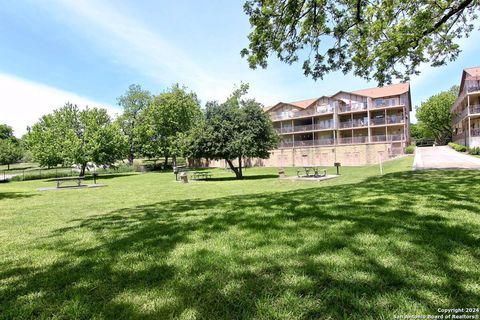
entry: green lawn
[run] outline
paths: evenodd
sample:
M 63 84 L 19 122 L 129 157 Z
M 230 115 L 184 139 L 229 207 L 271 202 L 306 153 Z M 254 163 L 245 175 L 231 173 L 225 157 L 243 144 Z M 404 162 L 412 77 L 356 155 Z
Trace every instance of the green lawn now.
M 342 177 L 323 182 L 295 182 L 276 178 L 276 169 L 258 168 L 247 170 L 247 179 L 240 181 L 230 180 L 231 174 L 215 169 L 215 180 L 185 184 L 174 182 L 172 173 L 125 174 L 99 180 L 109 185 L 105 188 L 36 192 L 36 188 L 55 185 L 53 181 L 31 181 L 0 184 L 0 318 L 108 319 L 233 319 L 242 318 L 275 319 L 390 319 L 396 315 L 436 314 L 437 308 L 479 307 L 480 294 L 480 171 L 410 171 L 412 156 L 384 164 L 384 175 L 380 177 L 378 167 L 341 168 Z

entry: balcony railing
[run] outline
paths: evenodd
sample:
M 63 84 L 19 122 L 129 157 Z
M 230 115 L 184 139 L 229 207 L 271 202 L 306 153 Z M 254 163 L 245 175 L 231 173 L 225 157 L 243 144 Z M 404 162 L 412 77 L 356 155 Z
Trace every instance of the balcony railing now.
M 321 139 L 315 140 L 315 145 L 333 145 L 334 143 L 334 139 L 332 138 L 323 138 L 325 139 Z
M 465 117 L 468 113 L 468 108 L 465 108 L 461 113 L 454 118 L 454 122 L 455 124 L 459 122 L 465 118 Z
M 315 124 L 315 130 L 322 130 L 333 129 L 334 127 L 333 122 L 329 122 L 331 123 L 319 123 Z
M 469 86 L 471 87 L 467 87 L 467 92 L 469 93 L 473 92 L 480 91 L 480 86 Z
M 278 147 L 279 148 L 292 148 L 293 146 L 293 142 L 281 142 Z
M 352 112 L 359 111 L 363 111 L 368 109 L 368 105 L 367 102 L 363 102 L 365 103 L 352 103 L 348 105 L 339 107 L 339 112 L 341 113 Z
M 405 138 L 406 137 L 402 134 L 399 134 L 395 135 L 372 135 L 371 137 L 371 141 L 374 142 L 382 142 L 403 141 Z
M 387 137 L 387 141 L 400 141 L 404 140 L 404 135 L 402 134 L 398 134 L 400 135 L 388 135 Z
M 403 116 L 398 116 L 395 115 L 391 116 L 387 116 L 387 124 L 400 124 L 404 123 L 404 119 Z
M 396 104 L 375 104 L 374 102 L 371 108 L 372 109 L 378 109 L 382 108 L 397 107 L 404 106 L 404 102 L 402 101 L 397 100 L 395 103 Z
M 306 110 L 292 111 L 281 113 L 275 113 L 271 114 L 272 121 L 273 120 L 292 119 L 301 117 L 319 115 L 329 113 L 333 113 L 335 107 L 331 106 L 329 107 L 312 109 L 312 108 Z
M 474 106 L 470 106 L 470 114 L 475 114 L 480 113 L 480 105 L 472 105 Z
M 306 125 L 297 125 L 293 127 L 295 129 L 292 131 L 296 132 L 311 131 L 315 129 L 314 125 L 310 124 Z
M 279 144 L 279 148 L 284 148 L 301 147 L 318 146 L 333 145 L 334 143 L 334 139 L 324 138 L 325 139 L 309 140 L 304 140 L 292 142 L 283 142 Z
M 350 128 L 365 127 L 368 125 L 367 121 L 364 121 L 363 119 L 361 120 L 357 120 L 340 122 L 340 128 Z
M 371 142 L 382 142 L 386 141 L 386 135 L 372 135 L 371 138 Z
M 478 128 L 474 128 L 476 129 L 471 129 L 471 131 L 470 132 L 472 137 L 479 137 L 480 135 L 480 129 Z
M 339 144 L 349 144 L 364 143 L 368 142 L 368 137 L 366 136 L 355 136 L 353 137 L 345 137 L 339 138 Z
M 384 125 L 385 123 L 385 118 L 373 118 L 375 119 L 370 119 L 371 126 L 372 125 Z
M 276 128 L 274 129 L 279 133 L 289 133 L 293 132 L 294 128 L 291 126 L 286 126 L 288 127 Z
M 321 146 L 334 145 L 334 138 L 325 138 L 323 139 L 309 140 L 291 141 L 283 142 L 279 144 L 278 148 L 306 147 L 317 146 Z M 406 138 L 402 133 L 398 135 L 373 135 L 369 138 L 371 142 L 387 142 L 402 141 Z M 355 144 L 368 143 L 369 141 L 368 136 L 355 136 L 351 137 L 341 137 L 337 139 L 337 144 L 343 145 L 346 144 Z M 473 129 L 478 131 L 475 133 L 480 137 L 480 129 Z
M 275 128 L 275 130 L 279 133 L 287 133 L 300 132 L 311 131 L 320 130 L 333 129 L 333 123 L 327 123 L 329 124 L 322 123 L 318 123 L 316 124 L 301 125 L 293 126 L 288 126 L 280 128 Z

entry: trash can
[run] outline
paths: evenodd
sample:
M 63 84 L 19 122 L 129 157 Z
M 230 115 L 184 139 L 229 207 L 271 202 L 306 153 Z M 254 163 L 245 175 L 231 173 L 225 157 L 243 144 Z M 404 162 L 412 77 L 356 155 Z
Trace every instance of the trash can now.
M 182 183 L 188 183 L 188 177 L 187 172 L 181 172 L 180 177 Z

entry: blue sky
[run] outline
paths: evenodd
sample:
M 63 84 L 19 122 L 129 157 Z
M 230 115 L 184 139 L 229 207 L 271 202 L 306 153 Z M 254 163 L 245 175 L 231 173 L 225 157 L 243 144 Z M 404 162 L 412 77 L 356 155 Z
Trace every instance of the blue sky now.
M 304 77 L 300 64 L 289 66 L 272 59 L 267 70 L 251 70 L 238 52 L 247 45 L 247 36 L 250 26 L 242 8 L 244 1 L 111 1 L 101 0 L 69 1 L 65 0 L 23 1 L 0 0 L 0 107 L 0 121 L 13 126 L 17 135 L 24 134 L 27 125 L 31 125 L 42 115 L 70 101 L 82 105 L 107 107 L 113 115 L 116 111 L 116 99 L 132 83 L 137 83 L 154 93 L 161 92 L 173 83 L 180 82 L 196 92 L 203 102 L 214 99 L 223 100 L 239 81 L 249 82 L 251 86 L 250 95 L 266 105 L 282 101 L 293 101 L 331 94 L 341 90 L 352 90 L 375 86 L 373 82 L 368 83 L 362 79 L 340 73 L 331 74 L 320 82 Z M 422 67 L 422 74 L 411 79 L 413 105 L 418 105 L 432 94 L 458 83 L 463 68 L 480 65 L 479 31 L 475 31 L 470 39 L 461 41 L 463 52 L 455 62 L 441 68 Z

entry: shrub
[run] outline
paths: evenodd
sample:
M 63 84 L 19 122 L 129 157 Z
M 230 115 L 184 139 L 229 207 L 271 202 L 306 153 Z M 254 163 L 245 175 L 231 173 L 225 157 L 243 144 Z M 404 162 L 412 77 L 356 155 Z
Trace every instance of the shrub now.
M 467 147 L 462 145 L 451 142 L 447 144 L 449 145 L 449 146 L 455 150 L 459 152 L 465 152 L 467 151 Z
M 474 155 L 480 155 L 480 147 L 476 147 L 469 149 L 469 154 Z
M 407 146 L 405 151 L 407 155 L 408 154 L 413 154 L 415 151 L 416 146 L 414 145 L 410 145 L 408 146 Z

